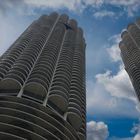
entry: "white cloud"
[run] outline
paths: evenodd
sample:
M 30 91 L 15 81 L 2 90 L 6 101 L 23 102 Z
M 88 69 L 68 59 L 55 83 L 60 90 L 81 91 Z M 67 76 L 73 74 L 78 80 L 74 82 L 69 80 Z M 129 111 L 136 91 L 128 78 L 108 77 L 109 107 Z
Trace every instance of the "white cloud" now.
M 103 5 L 104 1 L 105 0 L 87 0 L 85 1 L 84 1 L 86 5 L 90 5 L 94 7 L 99 7 Z
M 134 15 L 134 11 L 135 12 L 139 9 L 140 3 L 140 1 L 138 0 L 105 0 L 105 3 L 110 4 L 115 6 L 119 6 L 120 8 L 120 6 L 124 7 L 125 11 L 127 12 L 128 16 L 133 16 Z
M 128 16 L 134 16 L 134 13 L 137 12 L 140 6 L 140 1 L 138 0 L 87 0 L 86 5 L 90 5 L 94 7 L 98 8 L 105 5 L 105 4 L 110 5 L 112 5 L 118 7 L 122 7 L 124 9 L 124 13 L 126 12 Z M 113 15 L 115 14 L 112 13 L 107 13 L 112 16 Z
M 110 60 L 116 62 L 117 62 L 121 60 L 120 54 L 120 50 L 118 46 L 118 44 L 114 44 L 110 47 L 112 48 L 107 48 L 107 50 L 112 59 Z
M 119 72 L 115 75 L 111 75 L 111 72 L 109 71 L 105 72 L 107 73 L 101 74 L 96 75 L 97 81 L 102 84 L 105 88 L 110 94 L 110 95 L 120 98 L 125 98 L 130 99 L 134 101 L 136 100 L 135 93 L 130 81 L 128 76 L 125 70 L 121 67 Z
M 87 140 L 106 140 L 109 134 L 108 130 L 108 126 L 103 122 L 99 122 L 91 121 L 87 123 Z
M 42 7 L 47 8 L 47 7 L 49 8 L 58 9 L 62 8 L 66 8 L 70 10 L 76 11 L 78 9 L 76 8 L 81 8 L 83 7 L 82 2 L 81 0 L 69 0 L 71 1 L 67 0 L 24 0 L 24 2 L 28 5 L 30 5 L 41 8 L 41 7 L 44 8 Z
M 120 51 L 119 47 L 119 43 L 121 40 L 121 34 L 116 34 L 118 35 L 115 35 L 108 39 L 108 41 L 112 43 L 111 47 L 109 48 L 107 48 L 107 52 L 108 52 L 111 58 L 111 62 L 112 61 L 116 62 L 121 61 Z
M 101 10 L 101 11 L 96 12 L 93 14 L 95 18 L 100 18 L 98 19 L 105 17 L 112 17 L 116 14 L 114 12 L 105 10 Z
M 140 0 L 105 0 L 106 2 L 114 5 L 118 5 L 127 6 L 134 5 L 140 2 L 138 1 Z
M 93 115 L 97 117 L 103 116 L 109 118 L 116 118 L 123 117 L 132 118 L 136 118 L 140 115 L 136 109 L 136 104 L 132 96 L 132 99 L 130 99 L 126 98 L 124 93 L 121 92 L 128 92 L 124 90 L 120 91 L 119 95 L 120 93 L 124 94 L 124 96 L 123 98 L 121 97 L 112 96 L 105 88 L 102 83 L 100 83 L 97 81 L 87 81 L 87 114 L 91 116 Z
M 140 140 L 140 134 L 137 134 L 134 138 L 134 140 Z
M 3 12 L 10 9 L 18 11 L 19 14 L 27 14 L 27 15 L 31 14 L 35 14 L 35 10 L 33 10 L 37 8 L 40 9 L 51 8 L 55 10 L 63 8 L 76 12 L 81 12 L 89 6 L 93 7 L 94 9 L 94 16 L 97 17 L 113 16 L 115 15 L 115 13 L 111 11 L 100 9 L 104 7 L 104 5 L 111 5 L 119 7 L 121 7 L 124 9 L 124 13 L 127 12 L 128 16 L 133 16 L 136 11 L 138 11 L 138 10 L 140 6 L 140 1 L 138 0 L 85 0 L 87 1 L 81 0 L 21 0 L 23 1 L 15 0 L 7 0 L 5 1 L 1 1 L 0 7 L 0 11 Z M 101 12 L 99 11 L 98 13 L 97 9 L 103 10 Z M 16 8 L 15 10 L 15 6 L 16 4 Z

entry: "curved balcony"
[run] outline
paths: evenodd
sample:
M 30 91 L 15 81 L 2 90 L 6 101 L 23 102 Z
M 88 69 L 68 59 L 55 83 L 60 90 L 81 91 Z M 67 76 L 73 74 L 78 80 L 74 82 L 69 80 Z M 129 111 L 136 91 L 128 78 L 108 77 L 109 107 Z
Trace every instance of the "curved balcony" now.
M 0 66 L 2 67 L 4 65 L 8 68 L 12 67 L 10 66 L 12 65 L 8 62 L 6 62 L 2 61 L 1 63 L 0 61 Z
M 70 90 L 70 98 L 76 100 L 81 104 L 82 104 L 82 100 L 81 96 L 77 95 L 77 93 L 72 93 L 74 92 Z
M 48 70 L 53 71 L 54 67 L 53 63 L 46 60 L 46 62 L 44 61 L 38 61 L 35 66 L 35 69 L 40 68 L 41 69 L 42 68 L 46 68 Z
M 66 86 L 61 85 L 61 83 L 58 84 L 60 85 L 57 84 L 53 86 L 51 86 L 50 91 L 59 91 L 66 94 L 64 94 L 64 95 L 67 100 L 69 96 L 68 90 L 64 87 Z
M 78 91 L 74 89 L 71 89 L 70 92 L 70 94 L 73 94 L 80 98 L 80 101 L 83 102 L 83 98 L 82 97 L 81 92 Z
M 54 82 L 57 81 L 63 82 L 67 85 L 69 86 L 70 82 L 70 78 L 67 76 L 63 74 L 56 74 L 54 77 L 54 81 L 53 79 Z
M 26 84 L 24 88 L 24 94 L 28 96 L 29 96 L 42 100 L 44 99 L 47 93 L 47 91 L 45 87 L 40 83 L 36 82 L 30 82 Z
M 16 61 L 10 58 L 6 58 L 1 61 L 11 64 L 9 65 L 11 65 Z
M 5 75 L 4 79 L 10 78 L 11 79 L 17 80 L 21 85 L 23 85 L 24 81 L 25 80 L 16 73 L 9 73 Z
M 6 76 L 9 75 L 18 75 L 23 81 L 24 82 L 27 76 L 23 73 L 20 71 L 13 69 L 9 70 L 9 71 Z
M 0 67 L 0 74 L 5 75 L 7 72 L 3 67 Z
M 15 58 L 9 55 L 5 58 L 3 59 L 8 60 L 12 62 L 15 62 Z
M 72 125 L 74 129 L 79 130 L 79 129 L 82 124 L 82 120 L 81 116 L 77 115 L 79 114 L 78 110 L 71 107 L 72 108 L 68 108 L 67 117 L 67 121 Z
M 53 81 L 51 87 L 52 88 L 56 86 L 64 87 L 68 92 L 69 90 L 69 86 L 64 83 L 65 82 L 57 81 Z
M 30 70 L 32 68 L 33 64 L 30 60 L 25 61 L 27 60 L 25 59 L 19 59 L 17 63 L 14 64 L 16 65 L 18 63 L 23 64 L 29 68 Z
M 85 134 L 86 129 L 82 127 L 81 127 L 79 131 L 80 133 Z
M 68 106 L 68 99 L 67 101 L 65 93 L 62 92 L 58 90 L 52 90 L 54 91 L 50 91 L 48 99 L 51 103 L 50 106 L 51 104 L 52 108 L 54 108 L 56 111 L 58 107 L 62 112 L 65 112 Z
M 79 132 L 78 133 L 78 134 L 80 138 L 80 140 L 86 140 L 86 136 L 83 134 Z
M 76 98 L 76 96 L 71 96 L 71 94 L 70 93 L 69 102 L 72 102 L 76 104 L 80 107 L 80 110 L 81 110 L 82 102 L 80 101 L 81 99 L 78 100 L 78 98 Z M 75 98 L 74 98 L 75 97 Z
M 69 113 L 71 111 L 75 113 L 81 117 L 82 116 L 81 111 L 81 107 L 77 104 L 73 102 L 69 102 L 68 109 Z
M 50 78 L 49 80 L 48 77 L 47 73 L 39 72 L 41 73 L 33 71 L 34 72 L 30 74 L 29 79 L 35 79 L 33 78 L 37 79 L 42 80 L 44 84 L 43 84 L 48 90 L 48 86 L 50 82 Z
M 8 139 L 13 140 L 27 140 L 23 138 L 9 133 L 4 132 L 0 132 L 0 138 L 4 140 Z
M 26 112 L 24 112 L 20 110 L 9 108 L 7 106 L 5 107 L 0 107 L 0 115 L 1 113 L 5 115 L 11 116 L 22 119 L 24 120 L 26 117 L 26 121 L 31 122 L 45 129 L 59 138 L 62 139 L 62 138 L 67 140 L 68 138 L 65 134 L 56 127 L 54 126 L 50 123 L 34 115 L 30 114 Z M 12 103 L 8 102 L 1 102 L 2 106 L 4 106 L 4 104 L 8 103 L 9 105 Z M 14 105 L 13 103 L 12 105 Z
M 0 132 L 6 133 L 8 129 L 8 133 L 10 133 L 12 135 L 16 135 L 17 137 L 21 137 L 25 139 L 32 139 L 30 138 L 40 140 L 46 140 L 46 139 L 40 136 L 39 135 L 25 129 L 12 125 L 5 123 L 0 122 Z
M 20 62 L 17 63 L 13 65 L 13 69 L 23 69 L 21 70 L 25 71 L 26 74 L 25 75 L 27 74 L 28 75 L 30 71 L 30 67 L 27 67 L 29 66 L 25 64 L 27 63 L 18 63 Z
M 12 89 L 14 92 L 14 90 L 18 90 L 18 92 L 21 88 L 21 83 L 15 79 L 11 78 L 5 78 L 1 80 L 0 83 L 0 92 L 6 91 L 11 90 L 12 93 Z M 9 91 L 9 92 L 10 92 L 11 91 Z
M 71 88 L 70 88 L 73 93 L 75 93 L 76 92 L 79 96 L 83 95 L 81 93 L 81 88 L 78 87 L 74 85 L 74 87 L 72 84 Z
M 49 110 L 48 106 L 44 107 L 36 102 L 35 102 L 31 100 L 20 98 L 15 97 L 11 96 L 0 96 L 0 106 L 3 107 L 14 109 L 21 111 L 26 112 L 30 114 L 34 115 L 48 122 L 53 125 L 61 131 L 61 132 L 66 134 L 70 139 L 71 140 L 77 140 L 78 138 L 75 130 L 63 119 L 57 114 L 50 109 Z M 5 113 L 10 113 L 10 111 L 5 111 Z M 1 112 L 4 113 L 4 111 Z M 15 115 L 17 114 L 15 113 L 14 113 Z M 22 116 L 21 114 L 20 116 Z
M 61 80 L 55 80 L 57 81 L 54 80 L 51 86 L 52 89 L 54 87 L 52 86 L 57 86 L 64 87 L 68 92 L 69 90 L 69 83 L 65 83 L 67 82 L 65 81 L 63 79 Z
M 41 75 L 45 75 L 48 80 L 50 81 L 50 80 L 52 76 L 52 70 L 48 69 L 45 67 L 44 68 L 41 64 L 41 66 L 36 66 L 32 72 L 32 74 L 36 73 L 40 73 Z
M 41 127 L 36 124 L 35 124 L 30 121 L 29 121 L 19 118 L 7 115 L 2 115 L 1 113 L 0 118 L 0 122 L 11 125 L 22 128 L 23 129 L 25 129 L 32 132 L 33 133 L 37 134 L 41 137 L 48 138 L 46 139 L 51 139 L 58 140 L 57 137 L 45 129 Z
M 22 67 L 13 66 L 11 70 L 12 71 L 17 71 L 23 74 L 25 78 L 26 76 L 27 78 L 28 73 L 27 70 L 26 70 Z

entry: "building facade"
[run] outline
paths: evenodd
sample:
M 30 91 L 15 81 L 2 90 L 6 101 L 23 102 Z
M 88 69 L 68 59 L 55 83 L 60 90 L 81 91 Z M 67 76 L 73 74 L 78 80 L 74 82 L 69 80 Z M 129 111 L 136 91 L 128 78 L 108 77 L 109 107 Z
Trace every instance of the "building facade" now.
M 11 46 L 0 58 L 0 139 L 21 140 L 27 139 L 28 140 L 86 140 L 86 103 L 85 80 L 85 42 L 82 29 L 78 27 L 77 23 L 74 19 L 70 19 L 66 14 L 59 15 L 56 13 L 52 13 L 49 15 L 44 15 L 32 23 Z
M 122 38 L 122 40 L 119 45 L 121 52 L 121 56 L 125 66 L 125 70 L 126 70 L 131 80 L 133 86 L 135 90 L 136 95 L 140 102 L 140 20 L 138 20 L 134 23 L 129 24 L 126 30 L 126 31 L 123 32 L 121 36 Z

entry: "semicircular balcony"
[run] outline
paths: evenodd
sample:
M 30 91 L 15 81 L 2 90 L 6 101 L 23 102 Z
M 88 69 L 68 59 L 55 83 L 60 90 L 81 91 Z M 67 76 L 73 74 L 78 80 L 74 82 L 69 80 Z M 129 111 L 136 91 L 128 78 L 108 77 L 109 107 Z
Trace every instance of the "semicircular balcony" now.
M 50 62 L 51 65 L 55 63 L 56 61 L 56 53 L 51 54 L 47 54 L 47 52 L 44 57 L 39 57 L 38 63 L 40 63 L 40 62 L 49 64 Z M 55 56 L 54 57 L 54 55 L 55 55 Z
M 72 108 L 68 108 L 67 117 L 67 121 L 75 128 L 73 129 L 79 130 L 79 128 L 80 128 L 82 124 L 82 120 L 81 116 L 78 115 L 79 113 L 77 109 L 70 107 Z
M 65 93 L 61 92 L 63 91 L 56 90 L 52 90 L 54 91 L 50 91 L 49 95 L 48 100 L 50 103 L 51 107 L 55 109 L 56 111 L 57 109 L 58 108 L 63 112 L 65 112 L 68 106 L 68 101 L 66 97 Z
M 23 85 L 24 81 L 25 80 L 16 73 L 9 73 L 5 75 L 4 79 L 11 78 L 9 79 L 13 79 L 17 81 L 22 85 Z
M 26 74 L 24 75 L 29 74 L 30 70 L 30 67 L 27 67 L 29 66 L 24 63 L 18 63 L 20 62 L 16 63 L 13 65 L 13 69 L 23 69 L 21 70 L 25 71 Z
M 70 102 L 72 102 L 80 106 L 83 104 L 81 102 L 80 99 L 78 100 L 79 99 L 75 97 L 77 96 L 71 96 L 70 94 L 69 101 Z
M 47 62 L 43 61 L 38 61 L 35 66 L 35 68 L 43 66 L 41 67 L 48 69 L 52 71 L 54 67 L 53 63 L 49 62 L 45 61 Z M 40 67 L 40 69 L 41 69 L 41 68 Z
M 11 64 L 9 62 L 1 61 L 0 64 L 1 67 L 3 67 L 3 65 L 8 67 L 6 68 L 10 68 L 11 66 Z
M 67 76 L 63 74 L 59 74 L 57 73 L 54 77 L 54 81 L 59 81 L 60 79 L 60 81 L 65 83 L 68 84 L 70 83 L 70 77 Z
M 10 55 L 9 55 L 5 58 L 3 59 L 8 60 L 12 61 L 10 62 L 15 62 L 16 59 Z
M 32 73 L 31 74 L 29 77 L 28 81 L 34 81 L 34 80 L 39 83 L 43 85 L 41 86 L 43 86 L 47 89 L 45 90 L 48 90 L 50 82 L 50 81 L 47 76 L 46 78 L 46 75 L 41 74 L 43 73 L 34 73 L 36 72 Z
M 13 66 L 12 70 L 15 71 L 17 71 L 21 73 L 26 77 L 27 77 L 28 73 L 25 69 L 21 67 Z
M 48 80 L 50 80 L 52 76 L 52 71 L 51 70 L 46 68 L 42 66 L 38 66 L 40 67 L 35 67 L 33 71 L 31 72 L 34 73 L 38 73 L 38 71 L 41 75 L 45 75 Z
M 57 81 L 53 81 L 51 87 L 56 86 L 60 86 L 65 87 L 66 90 L 69 91 L 69 86 L 64 83 L 65 82 Z
M 44 99 L 47 93 L 47 91 L 45 87 L 40 83 L 37 82 L 39 81 L 33 81 L 35 82 L 31 81 L 33 82 L 29 82 L 25 85 L 24 90 L 24 94 L 28 96 L 32 96 L 30 97 L 36 98 L 42 100 Z
M 59 130 L 56 126 L 52 125 L 53 124 L 49 122 L 52 120 L 47 121 L 43 119 L 42 119 L 34 114 L 28 113 L 24 111 L 21 108 L 20 110 L 16 109 L 15 105 L 17 105 L 17 106 L 21 104 L 17 103 L 19 104 L 16 103 L 16 104 L 12 102 L 3 101 L 2 103 L 0 100 L 0 106 L 1 104 L 0 110 L 0 114 L 11 116 L 18 118 L 23 119 L 27 121 L 31 122 L 45 129 L 56 136 L 61 139 L 65 139 L 67 140 L 68 138 L 63 131 Z M 50 119 L 47 116 L 45 117 L 48 119 Z M 53 122 L 56 123 L 56 122 L 57 121 Z M 11 106 L 10 108 L 8 107 Z
M 79 115 L 79 116 L 83 116 L 81 114 L 81 107 L 77 104 L 74 102 L 69 102 L 68 111 L 71 110 L 72 112 L 72 110 Z M 72 109 L 77 109 L 75 110 Z
M 0 83 L 0 92 L 9 92 L 7 91 L 12 92 L 16 92 L 20 91 L 21 87 L 21 83 L 17 80 L 12 78 L 5 78 L 1 80 Z
M 81 126 L 80 130 L 79 131 L 80 133 L 85 134 L 86 132 L 85 133 L 86 129 L 85 130 L 86 127 Z M 82 123 L 82 125 L 83 125 L 83 124 Z
M 82 104 L 82 100 L 81 96 L 77 95 L 77 93 L 73 93 L 70 89 L 70 98 L 77 100 L 80 104 Z
M 8 63 L 12 65 L 12 64 L 16 61 L 10 58 L 7 58 L 6 56 L 6 58 L 1 61 L 3 61 Z
M 15 62 L 15 65 L 19 64 L 20 65 L 26 65 L 24 66 L 28 67 L 28 69 L 31 69 L 32 67 L 32 63 L 25 60 L 18 60 L 16 64 Z
M 51 86 L 51 88 L 50 88 L 50 94 L 54 94 L 55 92 L 54 91 L 61 91 L 58 94 L 62 95 L 63 94 L 63 96 L 68 100 L 68 97 L 69 97 L 69 93 L 68 93 L 68 90 L 65 88 L 65 86 L 62 85 L 61 83 Z M 53 92 L 52 91 L 53 91 Z M 61 94 L 60 93 L 61 93 Z
M 19 137 L 21 137 L 25 139 L 30 139 L 31 138 L 39 140 L 47 140 L 45 138 L 41 137 L 41 136 L 34 133 L 25 129 L 17 127 L 18 126 L 11 125 L 7 123 L 1 123 L 0 121 L 0 132 L 4 132 L 4 134 L 7 130 L 8 128 L 8 132 L 12 135 L 15 135 Z
M 85 140 L 86 138 L 86 136 L 80 132 L 78 132 L 78 134 L 80 138 L 80 140 Z
M 4 140 L 8 139 L 13 140 L 27 140 L 23 138 L 9 133 L 5 132 L 0 132 L 0 138 Z
M 60 70 L 60 69 L 56 71 L 55 72 L 55 77 L 53 78 L 62 77 L 63 79 L 67 79 L 69 82 L 71 78 L 71 73 L 65 70 Z
M 57 83 L 64 85 L 65 88 L 68 89 L 69 89 L 70 84 L 70 80 L 67 80 L 62 77 L 63 78 L 55 77 L 53 80 L 53 85 L 55 83 L 57 86 Z
M 2 67 L 0 67 L 0 74 L 5 75 L 7 72 L 7 70 L 6 70 Z
M 71 94 L 75 95 L 80 98 L 80 101 L 83 101 L 81 94 L 82 93 L 74 89 L 71 89 L 70 91 L 70 95 Z
M 7 56 L 12 60 L 13 58 L 14 62 L 16 60 L 18 56 L 17 56 L 14 54 L 8 54 L 6 57 L 5 55 L 5 59 Z
M 57 128 L 64 133 L 65 131 L 65 133 L 70 139 L 75 140 L 76 140 L 77 136 L 76 132 L 69 123 L 68 123 L 63 119 L 59 116 L 55 115 L 56 113 L 51 111 L 51 109 L 47 107 L 42 107 L 44 106 L 37 104 L 39 103 L 32 101 L 34 100 L 30 100 L 23 98 L 17 98 L 13 96 L 0 96 L 0 105 L 2 107 L 4 107 L 14 109 L 21 111 L 26 112 L 30 114 L 35 115 L 40 118 L 50 123 Z M 10 111 L 6 111 L 5 113 L 10 113 Z M 3 101 L 5 102 L 1 102 L 1 101 Z

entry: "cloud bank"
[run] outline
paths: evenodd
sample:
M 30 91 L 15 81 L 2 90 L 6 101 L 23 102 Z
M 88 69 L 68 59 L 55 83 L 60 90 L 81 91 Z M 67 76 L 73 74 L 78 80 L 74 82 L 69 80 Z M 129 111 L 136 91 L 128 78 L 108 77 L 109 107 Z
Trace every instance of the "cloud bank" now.
M 126 12 L 128 16 L 133 16 L 135 12 L 137 12 L 140 8 L 140 1 L 138 0 L 85 0 L 63 0 L 19 0 L 7 0 L 5 1 L 1 1 L 0 7 L 0 11 L 4 13 L 9 9 L 18 11 L 18 13 L 27 14 L 35 14 L 35 9 L 40 9 L 51 8 L 55 10 L 58 10 L 62 8 L 67 9 L 74 12 L 82 12 L 89 7 L 93 7 L 94 9 L 93 15 L 96 17 L 102 17 L 109 16 L 111 17 L 115 15 L 115 13 L 114 12 L 107 9 L 104 9 L 104 5 L 110 5 L 115 7 L 119 7 L 124 14 Z M 16 5 L 16 9 L 15 10 L 15 5 Z M 101 9 L 100 10 L 100 11 L 97 10 Z M 102 10 L 103 9 L 105 10 Z
M 106 140 L 109 134 L 108 130 L 108 126 L 103 122 L 99 122 L 91 121 L 87 123 L 87 140 Z

